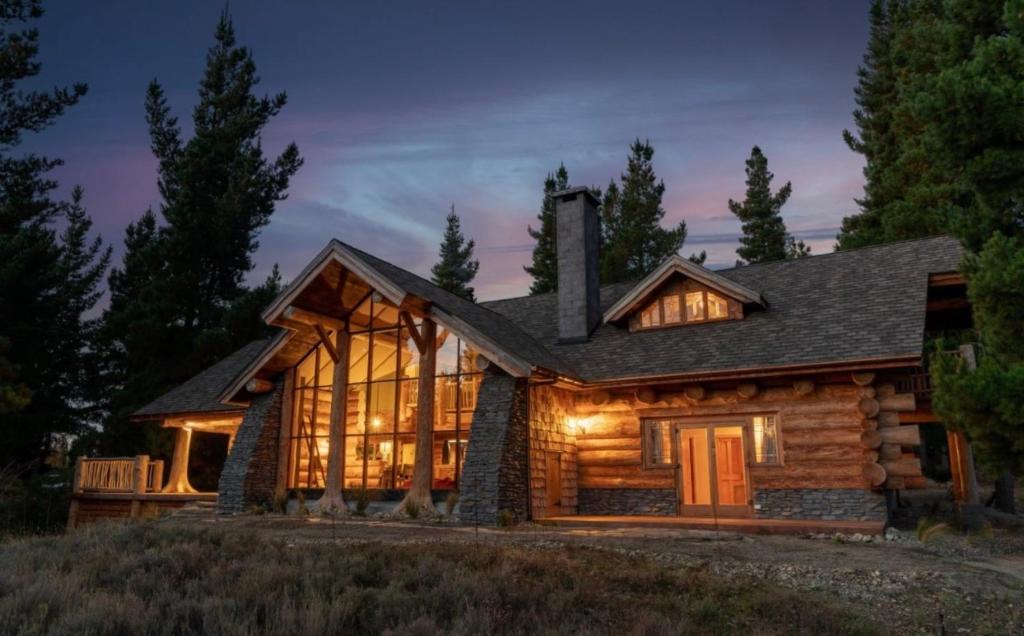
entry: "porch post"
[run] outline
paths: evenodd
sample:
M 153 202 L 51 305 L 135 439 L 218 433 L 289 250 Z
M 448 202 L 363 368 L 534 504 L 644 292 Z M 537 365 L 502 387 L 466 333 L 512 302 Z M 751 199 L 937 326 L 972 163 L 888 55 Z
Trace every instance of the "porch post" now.
M 198 492 L 189 484 L 187 470 L 192 431 L 189 426 L 178 427 L 169 478 L 167 483 L 162 492 L 167 493 L 194 493 Z
M 416 342 L 419 352 L 419 363 L 415 457 L 411 488 L 395 511 L 403 511 L 410 502 L 419 506 L 420 510 L 427 513 L 436 513 L 431 494 L 433 446 L 432 436 L 435 396 L 436 348 L 436 323 L 424 317 Z M 414 329 L 410 319 L 408 321 L 410 330 Z
M 326 483 L 323 494 L 314 506 L 320 511 L 348 511 L 343 498 L 344 450 L 344 435 L 347 413 L 347 392 L 349 335 L 347 329 L 338 329 L 335 335 L 335 349 L 337 353 L 332 381 L 331 410 L 329 420 L 329 444 Z

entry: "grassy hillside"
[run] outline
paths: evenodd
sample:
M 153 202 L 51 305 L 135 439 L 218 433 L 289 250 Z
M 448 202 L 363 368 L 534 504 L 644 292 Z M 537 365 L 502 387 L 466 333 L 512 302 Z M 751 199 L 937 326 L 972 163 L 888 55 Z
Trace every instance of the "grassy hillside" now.
M 603 633 L 630 634 L 706 633 L 815 634 L 876 632 L 863 618 L 816 595 L 792 593 L 762 582 L 719 579 L 698 569 L 671 569 L 640 560 L 587 548 L 549 550 L 490 544 L 292 544 L 214 530 L 171 528 L 152 525 L 90 527 L 67 536 L 14 540 L 0 546 L 0 634 L 192 634 L 463 633 Z

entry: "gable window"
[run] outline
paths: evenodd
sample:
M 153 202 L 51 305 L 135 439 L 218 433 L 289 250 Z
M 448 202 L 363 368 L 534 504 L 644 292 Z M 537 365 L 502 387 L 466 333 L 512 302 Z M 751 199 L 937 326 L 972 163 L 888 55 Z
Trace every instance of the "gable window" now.
M 765 415 L 763 416 L 753 416 L 752 425 L 754 441 L 754 463 L 765 465 L 780 465 L 779 440 L 777 418 L 773 415 Z
M 685 294 L 686 310 L 686 318 L 687 322 L 701 321 L 705 319 L 705 312 L 704 291 L 697 291 L 695 292 L 689 292 Z
M 707 299 L 708 319 L 717 319 L 726 318 L 728 315 L 728 305 L 726 300 L 720 296 L 712 292 L 707 292 Z
M 659 326 L 661 324 L 660 307 L 660 301 L 656 300 L 641 312 L 641 326 L 646 328 Z
M 644 420 L 642 451 L 644 468 L 658 468 L 672 466 L 672 428 L 673 422 L 669 420 Z
M 670 324 L 681 322 L 679 295 L 674 294 L 666 296 L 662 299 L 665 323 Z

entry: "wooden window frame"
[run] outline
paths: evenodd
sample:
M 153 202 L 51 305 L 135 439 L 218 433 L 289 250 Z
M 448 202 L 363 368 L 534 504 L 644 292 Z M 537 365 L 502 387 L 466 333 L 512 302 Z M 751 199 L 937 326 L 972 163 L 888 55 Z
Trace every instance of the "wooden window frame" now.
M 783 419 L 778 411 L 770 411 L 702 416 L 673 409 L 651 408 L 647 409 L 638 409 L 634 412 L 640 420 L 641 448 L 641 462 L 643 470 L 676 467 L 677 460 L 675 442 L 670 454 L 672 464 L 653 464 L 649 462 L 649 454 L 647 444 L 647 427 L 652 423 L 669 420 L 679 423 L 700 423 L 719 424 L 731 422 L 742 422 L 745 442 L 749 449 L 750 462 L 747 467 L 772 469 L 781 468 L 785 465 L 785 452 L 783 440 Z M 756 454 L 753 425 L 753 417 L 774 417 L 778 442 L 777 462 L 772 463 L 761 463 L 756 461 Z
M 653 425 L 660 424 L 665 424 L 672 428 L 671 418 L 645 418 L 641 420 L 641 449 L 642 469 L 646 470 L 675 468 L 676 462 L 676 451 L 674 439 L 674 434 L 670 434 L 672 441 L 667 453 L 665 454 L 667 461 L 663 463 L 656 463 L 652 461 L 652 454 L 649 447 L 650 431 Z
M 701 288 L 693 290 L 680 289 L 674 292 L 659 295 L 644 305 L 636 314 L 631 329 L 635 331 L 648 331 L 690 325 L 736 320 L 740 318 L 733 317 L 731 304 L 738 301 L 717 291 Z M 688 319 L 687 312 L 686 295 L 700 292 L 703 309 L 703 317 L 698 319 Z M 679 304 L 679 320 L 674 322 L 668 322 L 665 317 L 664 298 L 675 296 Z M 711 318 L 709 308 L 709 292 L 726 301 L 726 310 L 724 316 Z M 651 306 L 656 306 L 656 315 L 659 321 L 657 325 L 643 326 L 643 315 Z
M 772 413 L 758 413 L 750 414 L 749 419 L 749 430 L 751 446 L 751 466 L 758 467 L 770 467 L 768 468 L 781 467 L 784 465 L 784 448 L 781 422 L 781 418 L 778 412 Z M 776 449 L 775 460 L 770 462 L 762 462 L 757 460 L 756 443 L 754 427 L 754 417 L 773 418 L 776 435 Z

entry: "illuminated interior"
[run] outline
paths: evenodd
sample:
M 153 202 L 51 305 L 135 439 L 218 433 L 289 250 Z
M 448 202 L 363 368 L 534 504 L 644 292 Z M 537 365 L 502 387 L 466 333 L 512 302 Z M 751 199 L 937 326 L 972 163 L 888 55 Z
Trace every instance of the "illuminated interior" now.
M 730 317 L 738 317 L 741 311 L 736 301 L 732 301 L 735 306 L 734 315 L 730 316 L 730 301 L 717 293 L 703 288 L 696 288 L 692 283 L 685 286 L 677 285 L 670 286 L 657 298 L 644 307 L 635 318 L 635 326 L 644 329 L 701 322 L 730 319 Z
M 399 310 L 389 303 L 368 298 L 351 313 L 345 426 L 343 483 L 345 488 L 404 489 L 410 488 L 415 456 L 419 354 L 407 328 L 399 326 Z M 442 328 L 436 338 L 435 410 L 432 420 L 433 468 L 432 487 L 437 490 L 458 488 L 481 376 L 474 366 L 475 351 Z M 314 348 L 295 368 L 295 416 L 292 423 L 289 481 L 290 488 L 323 488 L 328 468 L 328 424 L 331 407 L 333 365 L 322 344 Z

